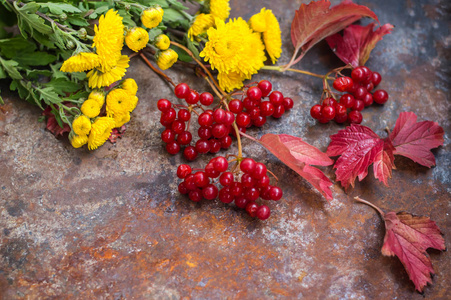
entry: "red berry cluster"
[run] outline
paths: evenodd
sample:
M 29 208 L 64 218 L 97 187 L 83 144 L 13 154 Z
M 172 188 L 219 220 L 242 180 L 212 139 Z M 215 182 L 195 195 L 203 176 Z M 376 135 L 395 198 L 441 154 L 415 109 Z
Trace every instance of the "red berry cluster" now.
M 207 109 L 215 100 L 211 93 L 205 92 L 200 94 L 196 91 L 191 89 L 186 83 L 180 83 L 175 87 L 174 92 L 177 97 L 185 100 L 188 106 L 172 104 L 168 99 L 160 99 L 157 104 L 158 108 L 161 112 L 160 123 L 167 128 L 161 133 L 161 138 L 166 144 L 166 151 L 174 156 L 184 147 L 183 153 L 185 158 L 190 161 L 195 160 L 199 153 L 216 153 L 223 149 L 228 149 L 232 142 L 231 136 L 236 134 L 232 127 L 233 121 L 237 124 L 240 131 L 245 132 L 247 128 L 253 125 L 262 127 L 266 122 L 266 116 L 272 116 L 279 119 L 285 111 L 293 108 L 293 100 L 289 98 L 284 98 L 282 93 L 278 91 L 271 92 L 272 85 L 269 81 L 263 80 L 256 86 L 252 86 L 243 91 L 243 100 L 232 99 L 225 108 Z M 193 110 L 198 116 L 197 122 L 200 126 L 197 132 L 199 139 L 193 144 L 193 136 L 189 130 L 189 124 Z M 261 100 L 269 95 L 269 101 Z M 201 114 L 197 113 L 196 109 L 202 109 Z
M 363 118 L 361 112 L 364 108 L 369 106 L 375 102 L 379 104 L 384 104 L 388 99 L 388 93 L 384 90 L 380 89 L 375 91 L 371 95 L 371 91 L 381 82 L 382 78 L 378 72 L 372 72 L 367 66 L 360 66 L 352 70 L 350 78 L 346 76 L 338 77 L 333 83 L 334 90 L 346 93 L 340 96 L 338 103 L 333 97 L 325 98 L 321 104 L 314 105 L 310 111 L 310 115 L 321 123 L 327 123 L 333 119 L 336 123 L 343 123 L 346 121 L 353 123 L 360 124 Z
M 266 205 L 260 205 L 255 202 L 260 198 L 266 200 L 272 200 L 276 201 L 280 200 L 283 194 L 279 187 L 270 185 L 270 180 L 268 175 L 266 166 L 262 163 L 256 163 L 253 159 L 247 158 L 243 159 L 240 164 L 241 174 L 239 181 L 235 181 L 235 177 L 239 176 L 227 171 L 228 167 L 228 162 L 226 158 L 221 155 L 210 160 L 205 169 L 192 174 L 191 166 L 184 164 L 179 165 L 177 172 L 177 176 L 184 180 L 179 184 L 178 189 L 181 194 L 187 194 L 190 199 L 195 202 L 199 202 L 204 198 L 208 200 L 213 200 L 218 197 L 221 202 L 226 203 L 231 203 L 234 201 L 237 207 L 245 209 L 250 216 L 264 220 L 270 217 L 270 208 Z M 218 189 L 218 183 L 223 187 Z M 214 180 L 219 177 L 219 180 Z

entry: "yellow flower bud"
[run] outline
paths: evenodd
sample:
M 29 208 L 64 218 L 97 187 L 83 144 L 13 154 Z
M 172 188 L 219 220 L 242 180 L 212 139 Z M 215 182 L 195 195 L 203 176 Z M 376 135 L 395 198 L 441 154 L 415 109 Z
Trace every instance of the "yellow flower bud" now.
M 178 54 L 173 50 L 172 49 L 168 49 L 164 51 L 163 51 L 158 54 L 157 63 L 160 69 L 165 70 L 169 68 L 176 62 L 178 58 Z
M 89 99 L 85 101 L 84 102 L 81 107 L 81 110 L 83 114 L 90 118 L 93 118 L 99 115 L 100 111 L 100 107 L 98 103 L 95 100 Z
M 170 40 L 168 36 L 164 34 L 160 34 L 160 35 L 156 37 L 155 44 L 157 48 L 161 50 L 165 50 L 169 48 L 170 44 Z
M 127 46 L 132 50 L 136 52 L 146 47 L 146 45 L 149 41 L 149 37 L 148 32 L 144 29 L 140 27 L 135 27 L 128 31 L 125 37 L 125 41 Z
M 143 11 L 142 15 L 141 16 L 141 20 L 144 26 L 150 29 L 151 29 L 157 26 L 162 21 L 164 12 L 162 8 L 160 6 L 156 6 L 156 7 L 149 8 Z

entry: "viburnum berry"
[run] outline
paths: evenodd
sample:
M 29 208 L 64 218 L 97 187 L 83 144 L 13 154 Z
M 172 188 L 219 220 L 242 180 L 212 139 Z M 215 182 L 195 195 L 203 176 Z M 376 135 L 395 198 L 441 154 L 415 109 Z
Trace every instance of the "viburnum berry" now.
M 294 104 L 293 100 L 292 99 L 287 97 L 288 98 L 284 98 L 282 103 L 285 109 L 285 110 L 289 110 L 293 108 Z
M 246 199 L 243 195 L 239 195 L 235 197 L 235 205 L 240 208 L 245 208 L 249 201 L 250 200 Z
M 241 161 L 240 166 L 241 171 L 248 174 L 252 174 L 256 166 L 256 162 L 252 159 L 250 158 L 246 158 Z
M 182 194 L 188 194 L 189 190 L 186 187 L 184 182 L 181 182 L 178 186 L 178 191 Z
M 279 91 L 273 91 L 269 96 L 269 101 L 272 103 L 278 103 L 280 105 L 283 101 L 284 97 L 282 93 Z
M 276 107 L 275 106 L 275 110 L 273 114 L 272 113 L 272 117 L 277 118 L 281 118 L 285 112 L 285 108 L 284 105 L 280 105 Z
M 281 199 L 283 195 L 283 192 L 281 188 L 276 186 L 273 186 L 269 191 L 269 195 L 271 200 L 277 201 Z
M 208 141 L 206 140 L 198 140 L 195 145 L 195 147 L 198 153 L 208 153 L 210 149 L 210 145 Z
M 255 186 L 259 188 L 264 188 L 269 185 L 270 181 L 269 176 L 267 175 L 262 176 L 260 179 L 259 179 L 256 181 Z
M 221 174 L 219 180 L 220 184 L 224 186 L 228 186 L 232 184 L 234 181 L 234 177 L 232 173 L 230 172 L 225 172 Z
M 184 131 L 178 135 L 177 138 L 177 143 L 181 145 L 189 145 L 192 140 L 192 134 L 188 131 Z
M 205 168 L 205 171 L 208 177 L 213 178 L 215 178 L 219 176 L 220 174 L 220 172 L 216 170 L 212 162 L 211 162 L 207 164 Z
M 363 100 L 363 98 L 367 93 L 367 91 L 365 87 L 359 86 L 361 87 L 358 87 L 356 91 L 353 94 L 356 100 L 357 99 Z
M 227 170 L 228 166 L 228 162 L 226 158 L 222 156 L 218 156 L 212 160 L 214 168 L 219 172 L 224 172 Z
M 266 122 L 267 121 L 266 117 L 262 116 L 260 116 L 258 117 L 253 120 L 252 119 L 252 124 L 258 127 L 262 127 Z
M 318 120 L 320 119 L 322 115 L 321 113 L 322 109 L 322 106 L 318 104 L 313 106 L 312 107 L 310 111 L 310 114 L 313 118 Z
M 249 88 L 247 91 L 247 97 L 252 100 L 257 100 L 257 101 L 261 99 L 262 97 L 262 92 L 259 88 L 254 86 L 254 87 Z
M 374 84 L 371 82 L 367 83 L 365 86 L 365 90 L 366 88 L 367 92 L 371 92 L 373 89 L 374 88 Z
M 194 90 L 190 90 L 188 94 L 185 98 L 185 101 L 189 104 L 196 104 L 199 100 L 200 97 L 198 92 Z
M 364 108 L 364 102 L 361 100 L 355 100 L 355 102 L 352 108 L 352 110 L 358 111 L 362 111 Z
M 372 78 L 371 80 L 375 88 L 380 83 L 382 79 L 381 75 L 377 72 L 373 72 L 372 74 Z
M 331 106 L 336 107 L 334 106 L 338 103 L 337 102 L 333 97 L 328 97 L 323 100 L 322 104 L 323 108 L 325 106 Z
M 258 118 L 260 115 L 260 108 L 256 107 L 254 107 L 249 110 L 247 110 L 247 112 L 249 115 L 251 119 L 252 120 Z
M 253 178 L 257 179 L 261 179 L 262 177 L 266 175 L 267 170 L 266 166 L 262 163 L 256 163 L 253 169 L 252 174 L 251 174 Z
M 212 127 L 208 126 L 200 126 L 198 130 L 198 135 L 200 139 L 208 140 L 208 139 L 212 137 Z
M 265 116 L 263 117 L 270 116 L 274 113 L 274 105 L 269 101 L 263 101 L 260 105 L 260 116 Z M 271 99 L 271 96 L 270 97 Z
M 170 109 L 172 104 L 171 103 L 169 100 L 165 99 L 160 99 L 159 101 L 158 99 L 157 106 L 158 110 L 162 111 L 160 112 L 165 112 L 169 110 Z
M 181 179 L 183 179 L 190 174 L 191 174 L 192 170 L 190 166 L 186 164 L 182 164 L 178 166 L 177 171 L 177 177 Z
M 200 190 L 193 190 L 195 191 L 191 191 L 188 193 L 189 199 L 193 201 L 194 202 L 198 202 L 202 200 L 202 194 Z
M 220 144 L 219 140 L 215 139 L 211 139 L 210 141 L 209 139 L 210 148 L 209 152 L 215 154 L 213 153 L 218 153 L 220 151 L 221 147 L 221 142 Z
M 198 124 L 201 126 L 211 126 L 213 124 L 214 120 L 212 115 L 207 112 L 203 112 L 198 118 Z
M 244 112 L 241 112 L 237 114 L 236 118 L 236 122 L 238 126 L 242 127 L 246 127 L 250 124 L 251 120 L 251 119 L 248 113 Z
M 213 118 L 216 123 L 223 124 L 225 119 L 225 115 L 226 111 L 224 109 L 218 108 L 213 113 Z
M 364 81 L 366 77 L 366 73 L 364 69 L 362 67 L 358 67 L 354 69 L 353 69 L 351 73 L 351 75 L 352 79 L 356 82 L 360 82 Z
M 248 213 L 251 217 L 255 217 L 258 209 L 258 205 L 254 202 L 253 201 L 249 201 L 245 208 Z
M 192 161 L 196 159 L 198 155 L 198 153 L 195 147 L 193 146 L 189 146 L 184 149 L 183 154 L 186 160 L 187 159 L 188 161 Z
M 194 181 L 196 186 L 201 188 L 209 184 L 209 179 L 205 172 L 199 171 L 194 174 Z
M 373 97 L 371 93 L 366 93 L 362 100 L 363 102 L 365 107 L 370 106 L 373 102 Z
M 227 127 L 223 124 L 214 124 L 212 127 L 212 135 L 216 138 L 221 138 L 227 135 L 228 134 L 228 130 Z
M 259 197 L 259 190 L 255 187 L 248 187 L 250 188 L 246 188 L 244 192 L 244 195 L 248 200 L 253 201 L 257 200 Z
M 256 212 L 256 214 L 257 218 L 261 220 L 265 220 L 269 218 L 270 216 L 270 211 L 269 207 L 265 205 L 260 205 L 262 206 L 259 206 Z
M 214 100 L 214 98 L 212 94 L 208 92 L 204 92 L 200 94 L 199 99 L 200 103 L 205 106 L 208 106 L 212 104 Z
M 180 150 L 181 148 L 179 144 L 177 142 L 173 141 L 166 144 L 166 149 L 169 154 L 173 155 L 177 154 Z
M 224 124 L 227 125 L 232 125 L 235 120 L 235 117 L 233 113 L 229 111 L 226 111 L 225 113 Z
M 376 90 L 373 94 L 373 98 L 375 102 L 379 104 L 383 104 L 387 102 L 389 97 L 388 93 L 384 90 L 380 89 L 382 90 Z
M 246 173 L 241 176 L 241 183 L 243 188 L 249 188 L 255 185 L 255 181 L 251 175 Z
M 180 109 L 178 113 L 178 118 L 180 121 L 184 121 L 185 122 L 189 120 L 190 120 L 191 116 L 191 113 L 186 109 Z
M 339 103 L 343 104 L 346 108 L 350 108 L 354 105 L 355 101 L 355 99 L 353 95 L 349 94 L 343 94 L 340 98 Z
M 171 142 L 175 140 L 176 135 L 173 130 L 169 129 L 166 129 L 162 132 L 161 137 L 162 141 L 166 143 L 167 143 Z
M 333 106 L 323 106 L 321 110 L 321 114 L 322 118 L 329 120 L 332 120 L 335 116 L 335 107 Z
M 213 184 L 207 184 L 202 190 L 202 194 L 205 199 L 209 200 L 213 200 L 216 198 L 217 198 L 219 192 L 217 187 Z
M 231 194 L 230 189 L 229 187 L 223 187 L 219 192 L 219 200 L 224 203 L 229 203 L 233 202 L 234 198 L 235 197 Z
M 236 114 L 241 113 L 244 107 L 243 102 L 237 99 L 234 99 L 229 102 L 228 106 L 231 112 L 235 113 Z
M 350 123 L 359 124 L 362 122 L 363 117 L 359 110 L 352 110 L 348 115 L 348 119 Z
M 223 149 L 227 149 L 231 146 L 232 142 L 232 138 L 228 135 L 220 139 L 221 146 Z
M 369 68 L 365 66 L 361 66 L 361 67 L 363 70 L 365 75 L 364 76 L 364 80 L 363 78 L 362 83 L 366 84 L 370 82 L 371 82 L 372 76 L 372 72 Z
M 266 97 L 270 93 L 272 89 L 272 85 L 269 81 L 265 80 L 261 80 L 258 84 L 258 88 L 260 89 L 262 93 L 262 97 Z
M 340 124 L 346 122 L 348 118 L 348 117 L 347 113 L 343 113 L 345 114 L 336 114 L 334 118 L 334 120 L 335 122 Z
M 333 86 L 337 91 L 344 92 L 351 88 L 354 82 L 353 81 L 350 77 L 344 76 L 345 77 L 340 77 L 335 79 L 333 83 Z
M 237 196 L 242 194 L 243 188 L 243 187 L 241 182 L 233 182 L 231 185 L 231 191 L 232 195 Z
M 183 98 L 187 97 L 190 91 L 188 84 L 184 83 L 180 83 L 175 87 L 174 92 L 177 98 L 183 99 Z
M 181 121 L 177 120 L 175 120 L 172 124 L 171 129 L 177 134 L 178 134 L 182 133 L 185 129 L 185 123 Z

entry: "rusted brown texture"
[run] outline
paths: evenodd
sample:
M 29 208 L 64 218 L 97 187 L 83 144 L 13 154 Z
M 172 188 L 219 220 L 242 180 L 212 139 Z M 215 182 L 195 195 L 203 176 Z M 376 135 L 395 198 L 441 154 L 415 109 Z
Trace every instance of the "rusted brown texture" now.
M 421 299 L 398 259 L 381 255 L 384 230 L 382 221 L 373 209 L 352 200 L 356 194 L 387 211 L 404 211 L 432 217 L 443 231 L 448 249 L 451 241 L 450 200 L 450 104 L 449 97 L 450 51 L 450 7 L 448 1 L 356 1 L 374 10 L 382 23 L 393 23 L 396 29 L 378 45 L 367 65 L 383 75 L 381 87 L 389 91 L 391 98 L 386 105 L 364 109 L 364 124 L 383 136 L 385 127 L 392 128 L 400 111 L 414 111 L 421 120 L 436 120 L 445 130 L 445 145 L 433 151 L 438 165 L 430 169 L 420 166 L 405 158 L 395 157 L 396 168 L 387 188 L 370 175 L 346 193 L 336 183 L 333 187 L 334 200 L 329 203 L 305 181 L 261 147 L 249 141 L 244 141 L 244 154 L 266 163 L 279 178 L 285 195 L 281 202 L 269 204 L 273 215 L 265 222 L 252 219 L 243 211 L 216 201 L 195 204 L 177 193 L 176 166 L 185 161 L 179 156 L 170 156 L 165 152 L 159 136 L 162 130 L 155 103 L 160 98 L 175 99 L 169 86 L 148 69 L 139 58 L 134 58 L 127 75 L 138 81 L 140 101 L 124 136 L 114 145 L 108 143 L 94 152 L 72 148 L 66 139 L 55 139 L 37 119 L 41 112 L 1 87 L 5 103 L 0 112 L 0 231 L 0 296 L 6 299 L 319 299 Z M 248 131 L 256 137 L 269 132 L 296 135 L 323 150 L 327 148 L 329 137 L 343 127 L 333 123 L 325 125 L 316 124 L 308 115 L 309 108 L 320 100 L 321 80 L 297 74 L 280 74 L 263 70 L 255 79 L 269 78 L 275 87 L 295 100 L 295 108 L 279 120 L 271 120 L 262 128 Z M 264 6 L 274 11 L 282 26 L 283 52 L 280 63 L 288 62 L 292 49 L 289 31 L 291 19 L 302 1 L 235 1 L 231 2 L 233 16 L 248 18 Z M 429 251 L 436 275 L 424 294 L 427 299 L 448 299 L 451 294 L 451 260 L 449 252 Z M 340 66 L 340 62 L 323 42 L 308 53 L 298 67 L 318 73 Z M 191 71 L 176 67 L 166 73 L 177 82 L 185 81 L 200 91 L 209 90 L 202 81 L 193 77 Z M 192 164 L 201 167 L 212 157 L 207 156 Z M 324 170 L 333 179 L 332 167 Z

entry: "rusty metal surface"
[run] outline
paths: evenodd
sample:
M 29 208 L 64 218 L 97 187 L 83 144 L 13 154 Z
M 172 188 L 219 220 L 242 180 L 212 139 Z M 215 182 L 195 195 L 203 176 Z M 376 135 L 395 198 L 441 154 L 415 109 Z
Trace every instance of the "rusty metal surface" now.
M 390 22 L 397 28 L 378 45 L 367 65 L 383 75 L 382 87 L 389 91 L 391 99 L 386 105 L 364 109 L 364 124 L 383 136 L 385 126 L 392 128 L 399 112 L 413 111 L 423 120 L 436 120 L 445 130 L 445 145 L 434 151 L 438 166 L 428 169 L 401 157 L 395 159 L 396 168 L 388 189 L 370 175 L 346 194 L 336 183 L 333 187 L 335 200 L 328 203 L 305 181 L 256 144 L 245 141 L 245 154 L 267 163 L 268 167 L 283 180 L 284 200 L 271 204 L 272 217 L 264 222 L 252 219 L 243 211 L 217 201 L 196 204 L 177 193 L 176 165 L 184 161 L 178 156 L 172 157 L 165 152 L 160 137 L 159 114 L 154 103 L 160 98 L 172 95 L 171 90 L 136 57 L 126 75 L 137 79 L 140 101 L 124 137 L 115 145 L 108 143 L 95 152 L 73 149 L 65 139 L 56 140 L 38 121 L 39 110 L 1 88 L 6 103 L 0 113 L 0 295 L 3 299 L 256 299 L 421 299 L 397 258 L 383 257 L 380 252 L 383 241 L 384 229 L 380 217 L 369 207 L 354 203 L 353 197 L 359 195 L 386 210 L 402 210 L 431 217 L 444 232 L 447 248 L 451 246 L 450 195 L 450 53 L 450 4 L 446 1 L 385 1 L 358 1 L 374 10 L 382 23 Z M 318 101 L 321 91 L 321 80 L 295 74 L 277 74 L 268 71 L 259 73 L 254 79 L 269 78 L 279 90 L 295 99 L 295 109 L 277 121 L 271 120 L 263 128 L 249 131 L 256 136 L 269 132 L 297 135 L 324 151 L 329 143 L 328 136 L 343 128 L 336 124 L 318 125 L 308 115 L 309 108 Z M 300 1 L 235 1 L 231 2 L 233 16 L 249 17 L 265 6 L 273 10 L 281 22 L 284 45 L 281 63 L 287 62 L 292 49 L 289 32 L 293 10 L 299 7 Z M 426 299 L 449 299 L 451 292 L 451 260 L 449 252 L 428 251 L 436 272 L 432 287 L 425 288 Z M 341 64 L 322 42 L 306 56 L 299 67 L 322 74 Z M 207 90 L 206 86 L 188 71 L 177 67 L 167 73 L 177 81 L 186 81 L 199 90 Z M 212 156 L 207 156 L 193 164 L 200 167 Z M 325 173 L 333 178 L 332 168 L 326 168 Z

